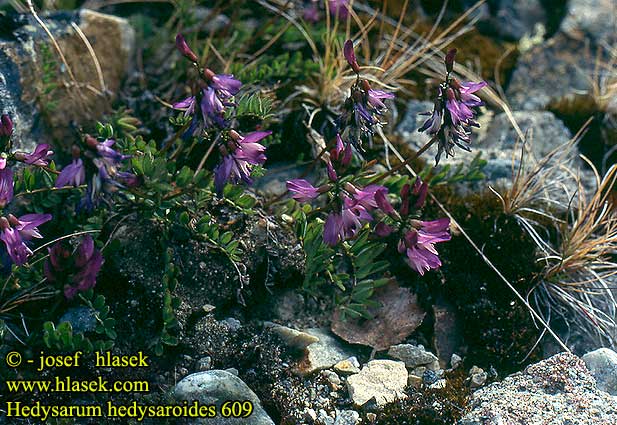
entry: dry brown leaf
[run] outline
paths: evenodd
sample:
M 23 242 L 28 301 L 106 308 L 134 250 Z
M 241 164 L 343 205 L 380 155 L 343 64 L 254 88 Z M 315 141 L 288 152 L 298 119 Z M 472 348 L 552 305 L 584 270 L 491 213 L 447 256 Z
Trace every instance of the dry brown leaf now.
M 417 297 L 407 288 L 401 288 L 395 283 L 391 283 L 377 290 L 373 299 L 381 305 L 377 308 L 369 309 L 374 319 L 353 319 L 347 318 L 343 321 L 338 310 L 334 313 L 331 327 L 332 331 L 347 342 L 369 346 L 378 351 L 385 350 L 391 346 L 400 343 L 414 331 L 422 322 L 426 314 L 417 303 Z

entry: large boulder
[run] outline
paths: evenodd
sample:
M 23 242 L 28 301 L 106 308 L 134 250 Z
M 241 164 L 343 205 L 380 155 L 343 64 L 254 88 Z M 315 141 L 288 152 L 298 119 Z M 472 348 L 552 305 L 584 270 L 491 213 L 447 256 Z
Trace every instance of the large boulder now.
M 459 425 L 537 424 L 564 425 L 568 424 L 587 425 L 608 425 L 617 423 L 617 399 L 605 392 L 598 389 L 596 381 L 581 359 L 569 353 L 561 353 L 528 367 L 522 372 L 511 375 L 503 380 L 478 390 L 472 394 L 469 412 L 460 420 Z
M 73 13 L 63 12 L 40 16 L 53 37 L 53 41 L 37 21 L 29 15 L 0 16 L 0 25 L 3 29 L 0 39 L 0 86 L 1 112 L 10 114 L 15 124 L 15 140 L 18 148 L 29 149 L 42 140 L 55 139 L 70 146 L 75 126 L 94 122 L 111 109 L 111 104 L 130 66 L 135 43 L 135 34 L 127 20 L 85 9 Z M 62 53 L 64 61 L 55 46 L 54 41 Z
M 274 423 L 261 406 L 261 402 L 255 393 L 237 376 L 227 371 L 221 370 L 213 370 L 191 374 L 180 381 L 175 387 L 174 394 L 176 400 L 191 402 L 195 399 L 203 405 L 216 405 L 216 418 L 198 418 L 192 419 L 187 423 L 194 424 L 230 425 L 235 424 L 258 425 L 274 425 Z M 221 416 L 223 403 L 231 401 L 250 401 L 253 406 L 253 411 L 248 418 L 225 418 Z
M 598 388 L 611 394 L 617 397 L 617 353 L 610 349 L 606 348 L 600 348 L 584 355 L 582 358 L 588 368 L 596 380 Z

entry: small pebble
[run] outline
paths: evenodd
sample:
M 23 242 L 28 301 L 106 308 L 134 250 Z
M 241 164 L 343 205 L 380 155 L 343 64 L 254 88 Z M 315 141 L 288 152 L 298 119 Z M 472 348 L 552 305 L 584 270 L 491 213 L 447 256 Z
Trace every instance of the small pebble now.
M 212 365 L 212 360 L 210 356 L 206 356 L 201 358 L 200 358 L 197 363 L 197 368 L 199 371 L 203 371 L 210 370 L 210 369 Z
M 453 353 L 450 360 L 450 365 L 452 369 L 455 369 L 462 364 L 462 358 L 458 355 L 455 353 Z

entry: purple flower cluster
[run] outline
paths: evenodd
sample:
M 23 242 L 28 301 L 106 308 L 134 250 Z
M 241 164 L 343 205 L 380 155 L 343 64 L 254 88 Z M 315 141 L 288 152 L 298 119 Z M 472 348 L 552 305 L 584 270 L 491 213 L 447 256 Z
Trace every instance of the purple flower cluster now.
M 369 185 L 363 188 L 358 188 L 348 181 L 341 185 L 335 175 L 329 175 L 330 182 L 319 187 L 315 187 L 305 179 L 295 179 L 287 182 L 287 187 L 293 198 L 300 202 L 310 202 L 322 194 L 328 193 L 332 199 L 330 204 L 331 210 L 325 222 L 323 239 L 326 244 L 334 246 L 341 241 L 353 238 L 364 224 L 374 220 L 371 214 L 378 206 L 374 196 L 379 192 L 388 192 L 385 187 L 378 185 Z
M 51 214 L 28 214 L 17 218 L 9 213 L 8 217 L 0 217 L 0 238 L 4 243 L 7 251 L 12 261 L 17 265 L 22 265 L 26 263 L 28 258 L 32 253 L 26 242 L 36 238 L 43 238 L 37 227 L 52 219 Z
M 49 282 L 64 284 L 64 294 L 67 299 L 71 299 L 79 292 L 83 292 L 96 286 L 96 278 L 101 268 L 104 261 L 102 254 L 95 246 L 91 236 L 87 235 L 82 240 L 74 252 L 66 242 L 62 241 L 57 243 L 49 249 L 49 257 L 44 266 L 44 272 L 45 276 Z
M 25 264 L 32 252 L 28 245 L 30 240 L 43 238 L 37 227 L 52 219 L 51 214 L 27 214 L 18 218 L 10 214 L 6 216 L 0 216 L 0 239 L 4 244 L 7 252 L 13 263 L 20 265 Z M 4 153 L 0 154 L 0 208 L 5 208 L 14 198 L 14 172 L 8 165 L 9 160 L 21 162 L 31 166 L 46 167 L 49 163 L 49 158 L 53 153 L 47 144 L 39 144 L 32 153 L 18 152 L 10 154 Z M 0 118 L 0 136 L 6 149 L 10 147 L 10 138 L 13 132 L 13 124 L 11 118 L 4 113 Z
M 185 117 L 192 116 L 191 124 L 182 137 L 187 138 L 200 134 L 205 129 L 215 126 L 223 128 L 227 126 L 224 116 L 226 108 L 234 105 L 232 99 L 239 91 L 242 85 L 233 75 L 223 74 L 216 74 L 208 68 L 200 69 L 200 77 L 194 90 L 194 94 L 172 105 L 174 109 L 183 110 Z M 198 57 L 190 48 L 182 35 L 177 33 L 176 40 L 176 48 L 199 69 Z
M 64 167 L 56 178 L 55 187 L 72 186 L 76 187 L 88 183 L 86 195 L 82 200 L 80 207 L 90 210 L 98 204 L 104 194 L 115 192 L 118 188 L 135 186 L 139 184 L 138 176 L 130 172 L 119 170 L 123 163 L 131 157 L 114 149 L 115 140 L 111 139 L 100 141 L 90 135 L 86 135 L 83 144 L 84 150 L 77 146 L 73 146 L 72 153 L 72 162 Z
M 484 104 L 475 93 L 487 85 L 484 81 L 476 83 L 472 82 L 460 82 L 450 75 L 453 69 L 456 49 L 451 49 L 445 57 L 445 62 L 447 74 L 445 80 L 439 87 L 438 97 L 435 101 L 433 111 L 422 114 L 430 116 L 418 130 L 420 132 L 425 132 L 438 142 L 438 152 L 436 156 L 436 163 L 438 163 L 443 152 L 447 153 L 446 157 L 454 155 L 454 147 L 457 146 L 463 150 L 470 151 L 471 137 L 471 127 L 480 127 L 475 118 L 474 108 Z
M 360 78 L 360 69 L 355 54 L 352 40 L 346 40 L 343 52 L 348 63 L 357 76 L 355 83 L 352 85 L 350 95 L 346 100 L 343 106 L 343 110 L 337 120 L 337 131 L 345 142 L 345 144 L 351 143 L 358 151 L 362 151 L 362 142 L 372 137 L 376 127 L 383 125 L 381 118 L 387 110 L 384 100 L 395 98 L 394 94 L 381 90 L 372 89 L 368 80 Z
M 251 174 L 253 165 L 261 165 L 266 161 L 265 151 L 265 147 L 258 142 L 273 133 L 270 131 L 259 131 L 250 133 L 245 136 L 242 136 L 232 129 L 229 133 L 229 139 L 227 145 L 219 145 L 219 150 L 222 156 L 222 162 L 214 169 L 215 179 L 215 187 L 219 194 L 223 190 L 225 183 L 229 181 L 235 184 L 242 182 L 248 184 L 252 184 Z
M 208 68 L 200 68 L 197 56 L 190 48 L 182 35 L 178 34 L 176 38 L 176 46 L 181 53 L 192 62 L 199 71 L 198 90 L 194 90 L 195 94 L 173 105 L 174 109 L 183 109 L 185 117 L 192 116 L 191 124 L 183 136 L 185 138 L 200 134 L 206 129 L 215 128 L 220 131 L 225 130 L 215 140 L 221 160 L 214 170 L 214 179 L 216 192 L 221 193 L 227 182 L 252 184 L 251 174 L 253 167 L 262 165 L 266 162 L 265 147 L 259 143 L 273 132 L 267 131 L 256 131 L 243 136 L 233 129 L 229 129 L 230 123 L 225 120 L 226 109 L 236 107 L 233 98 L 239 91 L 242 85 L 233 75 L 221 74 L 216 74 Z
M 427 185 L 418 178 L 412 188 L 409 184 L 405 184 L 400 192 L 401 198 L 401 204 L 398 212 L 392 207 L 384 193 L 377 193 L 376 201 L 380 209 L 386 213 L 386 218 L 375 227 L 375 233 L 382 237 L 387 237 L 396 232 L 400 237 L 397 247 L 399 252 L 405 254 L 408 265 L 422 276 L 426 271 L 439 268 L 442 264 L 435 247 L 435 243 L 444 242 L 450 240 L 451 236 L 448 230 L 450 222 L 449 218 L 443 218 L 432 221 L 420 221 L 412 213 L 423 207 L 427 194 Z M 412 195 L 416 198 L 413 204 L 411 199 Z

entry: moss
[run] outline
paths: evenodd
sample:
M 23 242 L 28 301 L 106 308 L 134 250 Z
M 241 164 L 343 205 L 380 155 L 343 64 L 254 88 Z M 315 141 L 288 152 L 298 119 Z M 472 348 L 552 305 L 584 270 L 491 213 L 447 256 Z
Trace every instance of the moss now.
M 423 277 L 411 272 L 400 254 L 394 251 L 388 252 L 389 258 L 398 258 L 392 270 L 400 283 L 412 287 L 424 305 L 430 305 L 440 298 L 454 306 L 457 319 L 462 330 L 462 343 L 456 352 L 464 354 L 468 367 L 475 365 L 488 369 L 493 366 L 501 376 L 520 370 L 522 361 L 532 349 L 539 334 L 528 311 L 499 277 L 473 249 L 465 238 L 456 232 L 451 241 L 437 246 L 443 265 L 439 270 L 426 273 Z M 533 286 L 540 271 L 536 261 L 536 248 L 534 243 L 520 227 L 514 218 L 504 215 L 498 200 L 493 194 L 487 191 L 461 197 L 456 195 L 452 188 L 437 187 L 434 193 L 447 207 L 449 211 L 501 273 L 523 294 L 527 293 Z M 429 203 L 423 214 L 424 219 L 435 219 L 444 215 L 436 205 Z M 525 361 L 530 362 L 540 358 L 541 354 L 537 349 Z
M 375 423 L 379 425 L 388 425 L 393 424 L 404 425 L 408 424 L 437 425 L 455 424 L 461 417 L 468 402 L 470 391 L 465 382 L 466 376 L 464 370 L 460 369 L 444 376 L 448 383 L 444 389 L 424 389 L 417 391 L 409 392 L 406 400 L 387 405 L 378 415 Z

